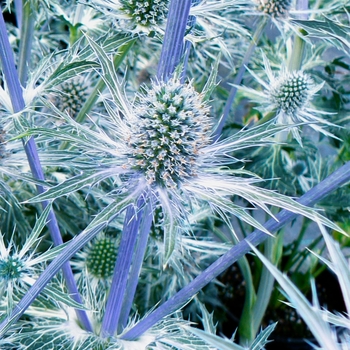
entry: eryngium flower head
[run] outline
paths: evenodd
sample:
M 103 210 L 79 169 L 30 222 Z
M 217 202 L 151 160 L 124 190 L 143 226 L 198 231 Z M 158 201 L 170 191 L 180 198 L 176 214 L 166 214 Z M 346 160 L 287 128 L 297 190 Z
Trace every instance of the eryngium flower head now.
M 171 80 L 167 83 L 159 82 L 154 83 L 151 89 L 147 89 L 144 95 L 140 95 L 138 103 L 135 109 L 136 116 L 135 125 L 131 125 L 132 133 L 128 142 L 132 151 L 130 155 L 130 163 L 135 170 L 143 172 L 149 184 L 154 183 L 162 187 L 174 188 L 185 179 L 193 177 L 197 174 L 197 160 L 199 152 L 209 143 L 209 134 L 211 127 L 208 114 L 209 110 L 207 105 L 203 103 L 200 94 L 196 92 L 191 85 L 183 85 L 177 80 Z
M 104 233 L 100 233 L 81 250 L 76 255 L 71 261 L 71 264 L 76 272 L 75 274 L 79 285 L 84 284 L 89 284 L 93 294 L 96 294 L 98 290 L 103 290 L 106 292 L 104 296 L 105 297 L 109 288 L 113 274 L 117 256 L 119 243 L 119 236 L 111 236 Z
M 43 263 L 49 258 L 47 257 L 51 252 L 44 253 L 41 255 L 35 256 L 35 250 L 38 245 L 40 233 L 45 225 L 49 210 L 48 206 L 37 220 L 36 224 L 31 233 L 32 234 L 27 235 L 27 239 L 21 248 L 15 245 L 17 231 L 14 233 L 10 240 L 4 239 L 4 235 L 0 231 L 0 284 L 1 306 L 5 306 L 6 312 L 10 312 L 12 310 L 14 300 L 16 300 L 26 292 L 29 286 L 31 286 L 41 271 Z
M 137 26 L 149 27 L 161 23 L 165 17 L 167 10 L 167 5 L 168 1 L 160 0 L 120 0 L 121 8 L 120 6 L 120 11 L 124 12 L 129 19 Z
M 88 3 L 106 15 L 109 19 L 116 20 L 117 26 L 124 30 L 128 30 L 137 33 L 149 33 L 153 31 L 158 31 L 163 22 L 166 17 L 168 10 L 168 0 L 93 0 Z
M 277 80 L 270 90 L 271 101 L 277 106 L 278 110 L 292 117 L 296 115 L 301 109 L 305 107 L 312 97 L 315 92 L 316 85 L 309 75 L 301 71 L 295 71 L 291 72 L 287 72 L 281 76 L 281 78 Z
M 72 79 L 70 79 L 60 84 L 58 88 L 58 94 L 55 98 L 54 102 L 57 108 L 61 111 L 68 112 L 73 118 L 77 115 L 84 103 L 88 97 L 91 89 L 86 79 L 82 78 L 79 76 Z
M 87 253 L 87 257 L 86 264 L 88 272 L 94 277 L 100 279 L 104 279 L 109 278 L 113 275 L 114 267 L 117 255 L 117 248 L 115 243 L 115 239 L 113 239 L 107 236 L 103 236 L 96 239 L 89 247 Z
M 288 17 L 291 6 L 292 1 L 290 0 L 259 0 L 258 11 L 262 12 L 272 17 L 277 19 L 280 18 L 284 18 Z
M 316 84 L 309 74 L 302 71 L 287 71 L 284 67 L 280 72 L 273 73 L 266 57 L 264 55 L 265 71 L 269 81 L 264 81 L 261 77 L 251 71 L 250 72 L 263 87 L 265 91 L 259 91 L 239 85 L 239 89 L 244 91 L 254 100 L 259 104 L 259 110 L 264 113 L 275 113 L 275 120 L 278 124 L 296 126 L 291 128 L 294 137 L 301 145 L 301 139 L 297 124 L 309 124 L 313 129 L 329 136 L 333 136 L 319 125 L 333 125 L 324 118 L 319 117 L 318 115 L 328 116 L 329 113 L 313 108 L 311 102 L 315 95 L 322 87 L 324 83 Z

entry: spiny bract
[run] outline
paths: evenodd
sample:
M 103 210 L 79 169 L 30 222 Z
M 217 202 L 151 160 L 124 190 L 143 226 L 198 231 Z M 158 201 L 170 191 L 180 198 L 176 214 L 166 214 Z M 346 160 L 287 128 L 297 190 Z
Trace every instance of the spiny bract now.
M 132 134 L 128 142 L 132 152 L 129 159 L 134 168 L 144 173 L 149 184 L 155 184 L 168 188 L 175 188 L 185 179 L 196 175 L 197 164 L 196 160 L 201 149 L 209 143 L 209 133 L 211 129 L 209 118 L 209 108 L 202 100 L 202 96 L 190 85 L 183 85 L 177 80 L 171 80 L 166 83 L 162 82 L 153 83 L 152 89 L 147 89 L 144 95 L 140 95 L 135 110 L 138 125 L 131 125 Z

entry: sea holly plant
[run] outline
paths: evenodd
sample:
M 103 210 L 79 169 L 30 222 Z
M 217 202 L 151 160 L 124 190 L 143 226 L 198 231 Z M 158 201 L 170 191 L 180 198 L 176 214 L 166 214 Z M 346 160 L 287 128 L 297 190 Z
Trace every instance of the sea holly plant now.
M 218 318 L 219 332 L 207 310 L 214 306 L 216 283 L 207 289 L 213 294 L 203 296 L 201 290 L 231 265 L 267 238 L 273 243 L 275 232 L 298 215 L 343 234 L 347 233 L 313 205 L 350 180 L 349 162 L 324 178 L 319 173 L 308 182 L 308 168 L 297 173 L 298 165 L 311 163 L 306 152 L 304 163 L 296 158 L 295 145 L 285 135 L 291 131 L 301 149 L 306 144 L 308 124 L 329 145 L 336 121 L 325 121 L 324 116 L 333 115 L 326 105 L 325 84 L 302 70 L 306 43 L 302 42 L 303 34 L 288 21 L 293 9 L 306 10 L 305 4 L 278 1 L 249 3 L 227 0 L 215 1 L 105 1 L 95 0 L 87 2 L 8 2 L 7 6 L 16 16 L 17 31 L 8 32 L 14 25 L 1 19 L 1 107 L 6 118 L 2 123 L 1 151 L 2 187 L 1 199 L 6 205 L 1 215 L 16 235 L 2 233 L 0 272 L 4 292 L 0 304 L 5 311 L 1 317 L 0 331 L 4 348 L 51 349 L 153 349 L 265 348 L 273 337 L 274 325 L 259 332 L 265 309 L 261 307 L 252 329 L 239 330 L 239 340 L 234 339 L 235 329 L 230 329 L 226 339 L 217 334 L 223 329 L 224 320 Z M 258 153 L 280 150 L 289 167 L 297 170 L 291 181 L 302 183 L 303 196 L 299 199 L 286 196 L 270 177 L 261 177 L 250 169 Z M 260 119 L 242 117 L 233 124 L 229 118 L 232 102 L 254 114 L 246 98 L 255 94 Z M 288 68 L 274 66 L 270 56 L 277 43 L 282 45 Z M 280 40 L 271 41 L 263 34 L 268 18 L 279 25 Z M 235 14 L 257 17 L 263 18 L 256 30 L 237 22 Z M 234 47 L 239 40 L 248 48 L 243 60 Z M 260 283 L 272 289 L 273 279 L 265 270 Z M 196 45 L 200 40 L 207 48 L 196 63 Z M 144 80 L 140 66 L 151 67 L 157 61 L 157 66 Z M 11 163 L 6 160 L 9 149 L 23 162 Z M 279 263 L 273 249 L 264 249 L 267 259 Z M 59 46 L 40 45 L 40 37 L 51 38 Z M 222 82 L 227 67 L 238 74 Z M 22 226 L 18 233 L 9 218 L 15 216 Z M 266 83 L 256 71 L 264 68 L 270 82 Z M 74 208 L 74 225 L 68 222 L 70 208 Z M 35 227 L 28 237 L 22 233 L 30 226 Z M 242 238 L 242 227 L 253 232 Z M 222 28 L 214 29 L 222 15 Z M 287 189 L 295 198 L 301 193 Z M 264 224 L 260 218 L 265 215 L 270 219 Z M 45 224 L 51 234 L 49 238 L 43 228 Z M 205 329 L 199 330 L 192 317 Z M 299 48 L 290 53 L 290 44 Z M 263 304 L 267 307 L 269 294 Z

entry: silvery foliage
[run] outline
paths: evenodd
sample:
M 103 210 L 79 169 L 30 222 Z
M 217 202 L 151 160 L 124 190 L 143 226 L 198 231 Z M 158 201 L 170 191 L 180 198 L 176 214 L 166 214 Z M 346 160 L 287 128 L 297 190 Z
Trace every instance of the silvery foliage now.
M 277 264 L 280 256 L 276 249 L 264 255 L 255 248 L 297 215 L 318 224 L 331 258 L 316 256 L 338 275 L 349 313 L 347 266 L 339 245 L 329 238 L 326 228 L 342 234 L 349 232 L 344 204 L 348 195 L 350 145 L 344 126 L 349 123 L 346 86 L 350 66 L 340 57 L 330 62 L 327 53 L 334 47 L 349 54 L 349 32 L 345 3 L 323 1 L 307 6 L 305 1 L 265 0 L 169 0 L 13 1 L 7 0 L 0 21 L 0 54 L 2 71 L 0 77 L 0 231 L 0 267 L 1 349 L 264 349 L 274 336 L 275 323 L 260 329 L 275 277 L 305 321 L 322 349 L 347 349 L 350 329 L 347 318 L 321 309 L 314 290 L 314 305 L 310 304 L 271 261 Z M 256 295 L 244 307 L 237 341 L 235 328 L 227 337 L 222 336 L 223 319 L 216 318 L 219 291 L 222 285 L 216 278 L 252 249 L 273 275 L 262 277 L 260 283 L 268 286 L 263 302 L 250 279 L 246 259 L 239 260 L 249 295 Z M 324 212 L 311 207 L 336 190 L 335 197 L 323 204 Z M 332 325 L 346 330 L 337 336 Z M 344 86 L 338 85 L 338 74 L 344 78 Z M 271 219 L 264 224 L 260 218 L 264 216 Z

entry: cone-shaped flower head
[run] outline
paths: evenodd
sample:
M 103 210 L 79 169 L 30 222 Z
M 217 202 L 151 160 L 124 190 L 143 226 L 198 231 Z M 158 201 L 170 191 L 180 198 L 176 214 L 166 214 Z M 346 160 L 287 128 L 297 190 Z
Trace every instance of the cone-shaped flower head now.
M 281 78 L 277 80 L 275 85 L 270 92 L 272 100 L 277 106 L 278 110 L 282 111 L 288 115 L 292 116 L 294 115 L 307 104 L 314 93 L 315 84 L 308 74 L 301 71 L 294 71 L 284 74 Z
M 98 238 L 88 247 L 86 257 L 86 264 L 88 272 L 94 277 L 98 279 L 107 279 L 113 275 L 114 267 L 117 255 L 117 248 L 115 243 L 115 239 L 106 236 L 102 236 Z
M 177 187 L 182 180 L 196 175 L 197 164 L 196 160 L 201 149 L 208 144 L 210 127 L 208 108 L 202 101 L 200 94 L 195 91 L 191 85 L 183 85 L 177 80 L 172 80 L 167 83 L 159 82 L 154 84 L 152 89 L 147 90 L 145 94 L 139 97 L 139 102 L 135 111 L 138 117 L 137 121 L 138 125 L 133 125 L 131 129 L 135 131 L 128 142 L 133 151 L 130 161 L 135 169 L 144 173 L 149 184 L 155 183 L 161 187 L 172 188 Z
M 259 0 L 258 10 L 274 18 L 284 18 L 288 17 L 291 6 L 292 1 L 290 0 Z
M 165 16 L 167 9 L 167 5 L 168 1 L 158 0 L 151 0 L 143 1 L 137 0 L 120 0 L 121 5 L 120 10 L 126 14 L 135 24 L 140 26 L 147 27 L 155 25 L 161 23 Z
M 83 104 L 86 100 L 89 95 L 90 91 L 90 86 L 84 78 L 76 77 L 60 84 L 59 89 L 60 94 L 55 99 L 55 104 L 58 109 L 62 111 L 66 111 L 72 115 L 73 117 L 76 116 Z
M 117 25 L 120 29 L 130 31 L 134 33 L 149 33 L 155 31 L 157 32 L 162 24 L 167 15 L 169 0 L 93 0 L 89 3 L 98 10 L 106 15 L 106 18 L 116 21 Z
M 137 93 L 133 102 L 128 101 L 119 81 L 111 60 L 95 42 L 89 41 L 99 58 L 112 99 L 105 103 L 106 112 L 102 128 L 97 125 L 93 129 L 78 123 L 65 114 L 58 112 L 68 123 L 55 132 L 58 138 L 71 141 L 71 146 L 80 150 L 81 158 L 76 164 L 84 167 L 82 174 L 55 186 L 30 201 L 36 201 L 53 199 L 84 187 L 93 185 L 110 177 L 116 179 L 118 186 L 113 188 L 112 194 L 117 192 L 121 201 L 114 204 L 119 207 L 133 203 L 141 197 L 153 201 L 154 208 L 160 208 L 162 213 L 162 228 L 164 232 L 164 264 L 169 260 L 175 248 L 179 231 L 189 231 L 189 215 L 197 203 L 223 215 L 237 215 L 242 220 L 261 229 L 263 227 L 243 209 L 232 202 L 232 195 L 240 196 L 255 206 L 267 210 L 267 204 L 302 212 L 308 215 L 301 207 L 295 208 L 295 201 L 253 185 L 261 179 L 233 165 L 239 161 L 232 154 L 243 148 L 265 145 L 273 141 L 272 136 L 286 127 L 271 123 L 243 131 L 217 142 L 212 142 L 211 136 L 213 132 L 207 103 L 213 83 L 205 85 L 202 92 L 197 92 L 191 83 L 182 84 L 176 74 L 166 82 L 154 80 L 142 93 Z M 52 137 L 53 130 L 40 129 L 40 135 Z
M 291 128 L 294 138 L 301 144 L 300 128 L 298 124 L 308 124 L 317 131 L 329 136 L 334 136 L 320 126 L 323 125 L 334 125 L 325 118 L 318 117 L 330 115 L 329 113 L 313 107 L 312 102 L 316 94 L 323 86 L 324 82 L 318 84 L 312 79 L 310 75 L 301 70 L 297 71 L 289 71 L 284 67 L 278 72 L 273 72 L 266 57 L 263 56 L 264 60 L 265 72 L 268 80 L 266 81 L 252 71 L 250 72 L 263 87 L 265 91 L 258 91 L 251 88 L 240 86 L 239 89 L 243 90 L 260 105 L 258 109 L 264 113 L 275 112 L 275 122 L 282 125 L 296 126 Z

